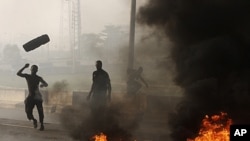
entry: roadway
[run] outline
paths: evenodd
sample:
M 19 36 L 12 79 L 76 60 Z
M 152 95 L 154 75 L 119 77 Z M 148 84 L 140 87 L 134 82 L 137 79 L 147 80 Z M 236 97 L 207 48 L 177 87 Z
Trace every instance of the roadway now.
M 16 141 L 14 140 L 23 141 L 45 141 L 43 140 L 50 141 L 74 141 L 69 135 L 67 131 L 63 128 L 62 127 L 59 120 L 59 114 L 57 113 L 45 113 L 45 130 L 43 131 L 37 130 L 39 129 L 34 129 L 33 126 L 32 122 L 27 120 L 24 111 L 24 109 L 18 108 L 6 108 L 0 107 L 0 137 L 1 141 Z M 34 116 L 38 118 L 37 112 L 38 111 L 34 111 Z

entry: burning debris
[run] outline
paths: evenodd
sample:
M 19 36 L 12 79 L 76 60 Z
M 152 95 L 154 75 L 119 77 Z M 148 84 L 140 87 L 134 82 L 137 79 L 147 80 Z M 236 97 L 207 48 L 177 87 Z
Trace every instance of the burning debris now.
M 226 113 L 221 112 L 220 115 L 214 115 L 210 117 L 207 114 L 205 117 L 202 121 L 201 130 L 200 128 L 199 135 L 193 139 L 187 139 L 187 141 L 229 141 L 230 133 L 230 126 L 232 123 L 232 119 L 228 118 Z
M 138 19 L 141 24 L 146 24 L 153 27 L 157 27 L 161 31 L 165 31 L 166 35 L 174 44 L 171 50 L 171 54 L 176 66 L 176 76 L 175 81 L 184 91 L 184 95 L 182 100 L 177 107 L 176 112 L 172 114 L 169 120 L 169 125 L 171 128 L 171 136 L 174 141 L 180 141 L 185 140 L 190 137 L 194 137 L 199 129 L 200 122 L 205 114 L 213 115 L 221 111 L 224 111 L 229 114 L 236 124 L 249 124 L 250 115 L 248 111 L 250 110 L 250 45 L 250 22 L 249 18 L 250 14 L 250 1 L 244 0 L 239 1 L 229 0 L 198 1 L 194 0 L 189 1 L 183 0 L 149 0 L 148 3 L 139 9 Z
M 92 137 L 94 141 L 107 141 L 107 136 L 105 134 L 101 133 L 99 135 L 95 135 Z

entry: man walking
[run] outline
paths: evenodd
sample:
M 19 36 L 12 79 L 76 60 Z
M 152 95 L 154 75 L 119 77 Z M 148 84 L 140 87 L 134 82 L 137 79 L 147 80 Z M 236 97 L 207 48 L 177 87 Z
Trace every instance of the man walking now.
M 98 60 L 97 62 L 96 60 L 96 68 L 97 70 L 93 72 L 92 78 L 93 82 L 91 88 L 91 89 L 88 96 L 87 95 L 87 100 L 89 100 L 92 94 L 92 102 L 91 107 L 92 105 L 92 110 L 99 110 L 103 108 L 105 108 L 107 101 L 110 101 L 111 99 L 111 87 L 109 75 L 106 71 L 102 69 L 102 61 Z
M 33 65 L 31 67 L 31 74 L 22 73 L 24 69 L 29 67 L 29 64 L 25 64 L 25 66 L 20 69 L 17 73 L 18 76 L 23 77 L 26 79 L 28 87 L 28 95 L 25 100 L 25 110 L 28 119 L 33 121 L 34 128 L 37 128 L 37 120 L 34 118 L 33 113 L 34 106 L 36 106 L 38 111 L 40 124 L 40 130 L 42 131 L 44 130 L 44 126 L 43 122 L 44 118 L 43 105 L 42 106 L 43 101 L 42 96 L 39 90 L 39 84 L 41 83 L 40 87 L 46 87 L 48 86 L 47 82 L 43 80 L 43 78 L 37 75 L 38 67 L 39 66 Z

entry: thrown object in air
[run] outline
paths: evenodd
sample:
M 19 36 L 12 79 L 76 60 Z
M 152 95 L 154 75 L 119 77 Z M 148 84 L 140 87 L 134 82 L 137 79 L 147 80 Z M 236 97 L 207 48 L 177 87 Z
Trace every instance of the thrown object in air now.
M 50 40 L 48 35 L 47 34 L 43 34 L 45 35 L 42 35 L 24 44 L 23 47 L 26 52 L 33 50 L 39 47 L 44 44 L 48 43 Z

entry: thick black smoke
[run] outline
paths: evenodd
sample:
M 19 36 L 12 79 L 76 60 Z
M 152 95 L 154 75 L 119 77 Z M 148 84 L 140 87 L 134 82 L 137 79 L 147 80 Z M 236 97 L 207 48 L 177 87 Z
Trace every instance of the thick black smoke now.
M 93 136 L 98 135 L 102 133 L 106 135 L 108 141 L 129 141 L 133 139 L 133 134 L 134 130 L 138 127 L 138 124 L 141 116 L 134 112 L 131 112 L 131 107 L 135 104 L 133 103 L 118 102 L 114 100 L 106 107 L 101 109 L 95 110 L 91 109 L 89 103 L 83 102 L 80 104 L 66 107 L 62 110 L 61 119 L 62 124 L 65 129 L 69 130 L 71 137 L 76 140 L 83 141 L 94 141 Z
M 250 1 L 246 0 L 156 0 L 149 0 L 147 4 L 139 9 L 138 19 L 141 24 L 145 24 L 165 31 L 166 35 L 175 44 L 170 53 L 176 65 L 176 74 L 175 82 L 184 89 L 184 96 L 182 101 L 177 108 L 177 112 L 172 114 L 169 123 L 172 131 L 171 135 L 174 141 L 183 141 L 196 135 L 198 131 L 200 122 L 205 115 L 216 114 L 221 111 L 226 112 L 232 118 L 234 123 L 250 123 L 250 68 L 250 18 Z

